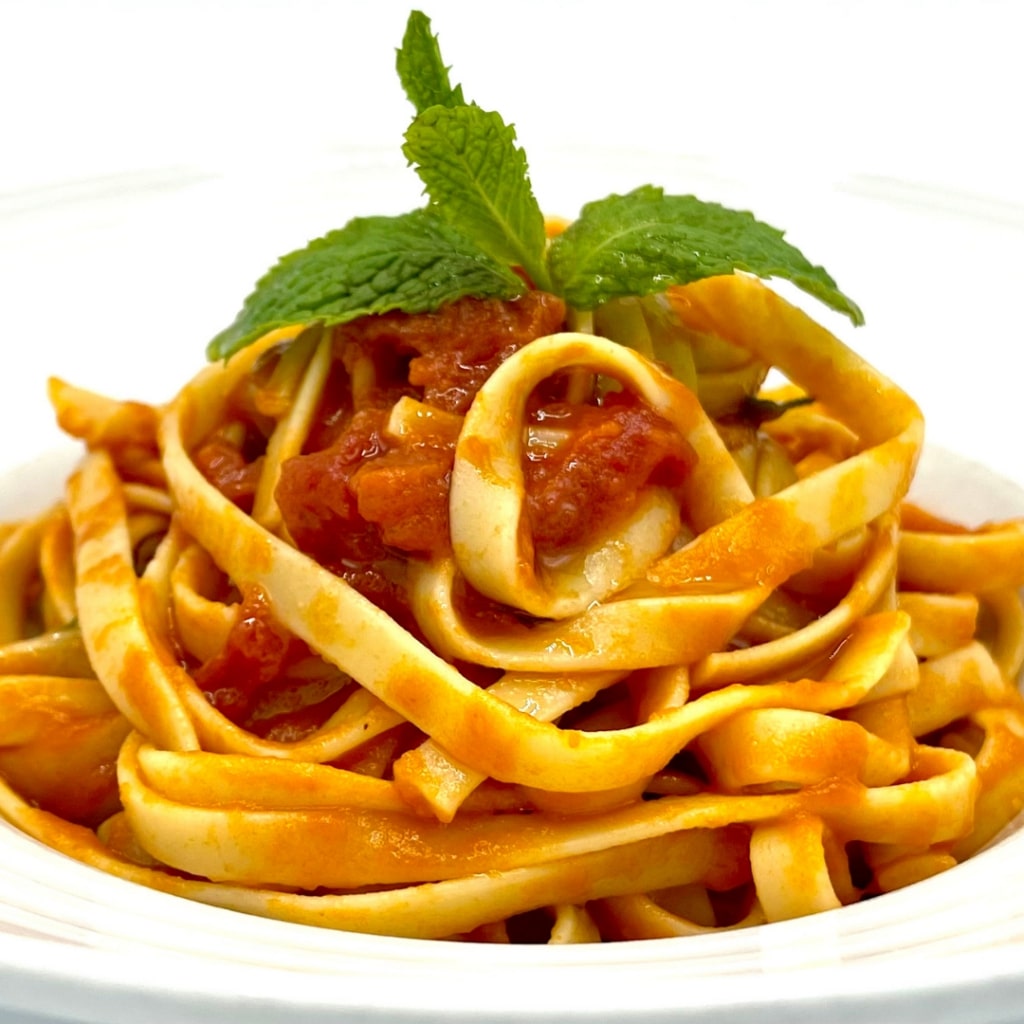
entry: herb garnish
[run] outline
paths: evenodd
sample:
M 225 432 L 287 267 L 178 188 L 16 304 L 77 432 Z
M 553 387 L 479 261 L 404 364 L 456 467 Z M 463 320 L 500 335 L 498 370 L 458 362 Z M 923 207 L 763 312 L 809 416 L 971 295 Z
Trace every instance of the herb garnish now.
M 517 267 L 539 288 L 557 293 L 576 309 L 589 310 L 617 297 L 647 295 L 708 276 L 744 271 L 763 277 L 782 277 L 860 325 L 864 316 L 822 267 L 813 265 L 775 229 L 745 213 L 687 196 L 667 195 L 652 184 L 587 204 L 576 221 L 549 245 L 545 236 L 543 215 L 530 183 L 526 157 L 502 116 L 465 101 L 461 85 L 452 86 L 428 17 L 413 10 L 395 61 L 400 81 L 417 114 L 406 132 L 403 151 L 423 181 L 428 200 L 426 208 L 396 217 L 361 217 L 282 258 L 256 285 L 233 324 L 208 343 L 209 359 L 226 358 L 274 327 L 318 321 L 328 326 L 392 309 L 421 314 L 464 296 L 512 298 L 525 289 Z

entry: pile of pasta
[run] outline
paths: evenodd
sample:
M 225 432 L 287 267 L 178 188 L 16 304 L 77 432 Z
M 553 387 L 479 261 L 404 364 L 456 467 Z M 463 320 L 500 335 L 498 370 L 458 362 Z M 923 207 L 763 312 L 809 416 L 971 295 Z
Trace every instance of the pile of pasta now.
M 854 904 L 950 869 L 999 835 L 1024 801 L 1024 707 L 1015 684 L 1024 660 L 1024 520 L 965 529 L 905 500 L 923 442 L 923 419 L 913 400 L 812 319 L 756 280 L 737 275 L 706 279 L 648 300 L 624 300 L 505 353 L 460 412 L 435 407 L 413 385 L 389 396 L 383 436 L 453 452 L 443 484 L 446 536 L 428 556 L 391 547 L 383 576 L 402 613 L 296 542 L 276 497 L 290 461 L 308 450 L 327 392 L 344 386 L 347 415 L 382 399 L 375 361 L 345 346 L 346 328 L 279 329 L 225 362 L 207 367 L 164 407 L 105 398 L 53 380 L 50 394 L 62 427 L 87 447 L 61 502 L 40 516 L 3 527 L 0 566 L 0 815 L 50 847 L 133 882 L 225 908 L 319 926 L 410 937 L 559 943 L 677 936 L 774 922 Z M 681 480 L 647 479 L 584 541 L 541 551 L 526 513 L 528 460 L 560 442 L 557 424 L 530 413 L 539 392 L 596 408 L 622 394 L 650 410 L 692 452 Z M 247 505 L 196 454 L 213 438 L 245 437 L 238 473 L 252 484 Z M 256 634 L 260 700 L 234 715 L 229 651 Z M 680 372 L 668 374 L 653 347 L 667 331 Z M 603 337 L 633 318 L 631 347 Z M 786 382 L 765 392 L 769 369 Z

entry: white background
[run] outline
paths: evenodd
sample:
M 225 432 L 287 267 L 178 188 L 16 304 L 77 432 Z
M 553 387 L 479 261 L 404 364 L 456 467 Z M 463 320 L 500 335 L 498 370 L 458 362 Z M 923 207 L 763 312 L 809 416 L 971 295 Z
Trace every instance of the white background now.
M 613 144 L 707 157 L 736 156 L 759 174 L 784 175 L 797 165 L 853 170 L 1020 199 L 1022 167 L 1018 141 L 1024 73 L 1020 50 L 1024 13 L 1016 0 L 875 0 L 841 3 L 783 0 L 762 4 L 752 0 L 600 3 L 565 0 L 521 0 L 509 4 L 438 1 L 422 4 L 470 97 L 516 121 L 528 150 L 550 143 Z M 353 145 L 393 146 L 408 117 L 393 71 L 392 49 L 399 43 L 409 5 L 391 0 L 134 0 L 4 0 L 0 72 L 0 131 L 5 144 L 0 184 L 14 186 L 141 167 L 182 166 L 248 167 L 252 161 L 308 160 L 320 152 Z

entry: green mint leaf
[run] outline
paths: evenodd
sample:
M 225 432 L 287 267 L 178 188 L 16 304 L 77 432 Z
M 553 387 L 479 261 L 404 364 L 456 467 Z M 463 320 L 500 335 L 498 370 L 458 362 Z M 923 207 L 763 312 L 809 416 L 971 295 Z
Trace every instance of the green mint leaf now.
M 431 200 L 431 208 L 473 240 L 497 260 L 523 268 L 539 289 L 550 290 L 550 279 L 544 257 L 546 242 L 543 215 L 531 188 L 525 154 L 515 144 L 515 132 L 497 113 L 485 111 L 475 105 L 448 107 L 436 105 L 421 111 L 407 130 L 403 150 L 410 163 L 414 164 Z
M 399 216 L 358 218 L 284 257 L 259 280 L 233 324 L 216 336 L 206 348 L 209 360 L 228 357 L 272 328 L 318 321 L 327 326 L 344 323 L 363 315 L 398 310 L 413 313 L 434 311 L 443 304 L 465 296 L 512 298 L 524 292 L 525 284 L 506 266 L 496 262 L 465 236 L 425 209 Z
M 755 219 L 751 213 L 732 210 L 688 196 L 665 195 L 662 189 L 647 184 L 625 195 L 613 195 L 584 206 L 579 219 L 551 243 L 549 263 L 555 290 L 574 308 L 591 309 L 613 298 L 644 295 L 663 291 L 669 286 L 741 270 L 763 278 L 782 277 L 858 324 L 864 323 L 860 308 L 839 290 L 823 267 L 812 265 L 800 251 L 785 241 L 782 232 Z
M 452 87 L 448 73 L 450 69 L 443 63 L 437 37 L 431 31 L 431 20 L 420 11 L 414 10 L 410 13 L 401 47 L 396 51 L 396 68 L 405 93 L 418 113 L 433 105 L 456 106 L 465 104 L 460 84 Z

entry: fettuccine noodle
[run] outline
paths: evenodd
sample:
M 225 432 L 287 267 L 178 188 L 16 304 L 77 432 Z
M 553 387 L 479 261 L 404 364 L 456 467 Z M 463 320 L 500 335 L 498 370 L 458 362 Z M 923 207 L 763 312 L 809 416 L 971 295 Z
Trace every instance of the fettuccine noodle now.
M 0 815 L 51 847 L 130 881 L 235 910 L 332 928 L 414 937 L 562 943 L 684 935 L 773 922 L 838 908 L 948 870 L 1000 834 L 1024 802 L 1024 706 L 1015 685 L 1024 661 L 1024 520 L 965 529 L 905 501 L 923 442 L 923 419 L 913 400 L 805 314 L 751 277 L 710 277 L 649 300 L 618 300 L 586 322 L 568 319 L 561 301 L 534 292 L 512 303 L 467 299 L 435 314 L 386 314 L 335 328 L 285 328 L 202 372 L 162 408 L 100 397 L 54 379 L 50 393 L 60 424 L 87 447 L 59 505 L 0 531 Z M 644 315 L 672 322 L 682 380 L 645 353 Z M 499 342 L 475 356 L 470 341 L 490 332 Z M 765 391 L 770 369 L 787 382 Z

